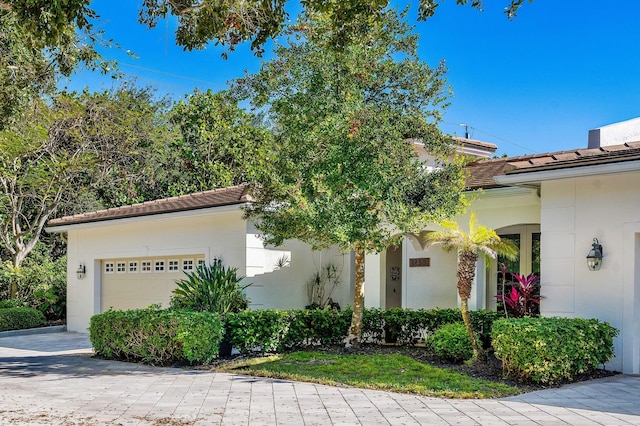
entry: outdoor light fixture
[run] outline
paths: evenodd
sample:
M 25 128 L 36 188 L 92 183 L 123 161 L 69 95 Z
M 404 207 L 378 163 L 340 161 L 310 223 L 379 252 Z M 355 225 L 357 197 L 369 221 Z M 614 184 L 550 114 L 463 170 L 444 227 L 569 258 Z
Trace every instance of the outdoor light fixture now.
M 603 253 L 603 249 L 599 242 L 597 238 L 593 238 L 592 248 L 591 249 L 586 257 L 589 270 L 596 271 L 600 270 L 602 263 Z
M 76 274 L 77 278 L 81 280 L 82 279 L 85 277 L 85 272 L 86 272 L 84 264 L 80 263 L 78 269 L 76 270 Z

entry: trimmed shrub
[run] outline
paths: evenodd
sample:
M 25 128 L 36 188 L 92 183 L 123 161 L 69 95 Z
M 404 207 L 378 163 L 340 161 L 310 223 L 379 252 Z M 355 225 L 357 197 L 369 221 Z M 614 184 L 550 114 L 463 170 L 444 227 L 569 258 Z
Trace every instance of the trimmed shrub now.
M 35 309 L 27 307 L 12 307 L 10 308 L 0 309 L 0 331 L 17 330 L 38 327 L 45 325 L 46 321 L 45 315 L 41 312 Z
M 257 310 L 234 313 L 225 315 L 225 324 L 226 336 L 233 347 L 244 353 L 253 351 L 270 352 L 279 352 L 293 349 L 324 345 L 341 344 L 347 336 L 351 320 L 352 310 L 348 308 L 342 311 L 330 310 Z M 425 310 L 393 309 L 383 310 L 375 309 L 365 309 L 363 320 L 363 341 L 376 344 L 381 343 L 384 337 L 385 330 L 396 334 L 397 344 L 416 344 L 443 325 L 462 321 L 461 312 L 456 309 L 439 309 Z M 492 312 L 472 312 L 472 322 L 477 333 L 489 340 L 489 333 L 493 320 L 501 316 Z
M 106 358 L 145 362 L 154 365 L 164 365 L 186 362 L 200 364 L 209 362 L 218 355 L 223 327 L 219 315 L 211 312 L 198 312 L 172 309 L 162 310 L 155 305 L 145 309 L 122 311 L 111 310 L 94 316 L 90 319 L 89 336 L 96 353 Z
M 17 299 L 7 299 L 5 300 L 0 300 L 0 309 L 15 308 L 24 306 L 23 302 Z
M 290 315 L 289 311 L 270 310 L 255 310 L 253 311 L 245 311 L 236 313 L 226 314 L 224 318 L 226 336 L 233 347 L 244 353 L 252 351 L 273 352 L 282 350 L 284 338 L 288 331 L 290 323 Z
M 472 358 L 474 354 L 473 349 L 466 330 L 464 323 L 458 322 L 443 325 L 435 331 L 427 340 L 427 346 L 431 348 L 436 356 L 455 363 L 461 363 Z
M 267 352 L 280 352 L 293 349 L 322 345 L 340 344 L 347 335 L 351 317 L 351 310 L 338 311 L 334 310 L 290 310 L 286 311 L 272 310 L 254 310 L 225 315 L 225 327 L 228 339 L 232 346 L 243 353 L 254 351 Z
M 409 344 L 414 345 L 427 338 L 436 330 L 446 324 L 463 321 L 460 309 L 443 309 L 439 308 L 426 310 L 422 309 L 415 310 L 398 308 L 386 309 L 365 309 L 363 329 L 363 340 L 380 344 L 385 334 L 393 336 L 395 343 L 399 345 Z M 490 347 L 490 340 L 491 326 L 494 321 L 503 317 L 498 312 L 472 311 L 470 313 L 473 329 L 479 335 L 484 347 Z
M 572 380 L 576 375 L 593 370 L 610 360 L 614 356 L 613 339 L 619 332 L 607 323 L 592 319 L 568 318 L 521 318 L 519 319 L 501 319 L 493 322 L 492 343 L 497 357 L 502 360 L 504 374 L 519 381 L 549 384 L 557 383 L 563 380 Z
M 172 307 L 200 311 L 207 311 L 219 313 L 238 312 L 247 308 L 249 300 L 243 290 L 250 285 L 239 285 L 243 278 L 237 276 L 237 268 L 226 268 L 218 258 L 210 265 L 199 265 L 194 272 L 185 272 L 186 278 L 176 281 L 176 285 L 171 302 Z
M 312 310 L 301 310 L 289 311 L 290 319 L 289 328 L 284 337 L 283 343 L 284 349 L 291 349 L 322 345 L 332 345 L 342 343 L 347 335 L 350 326 L 352 313 L 351 309 L 346 309 L 342 311 L 338 311 L 333 309 L 316 309 Z

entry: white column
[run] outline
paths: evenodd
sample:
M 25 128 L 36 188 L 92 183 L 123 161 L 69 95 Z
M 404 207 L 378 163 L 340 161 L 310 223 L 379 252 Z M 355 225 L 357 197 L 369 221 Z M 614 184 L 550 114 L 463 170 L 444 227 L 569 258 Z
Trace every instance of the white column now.
M 384 290 L 382 283 L 383 281 L 381 272 L 383 269 L 383 262 L 381 254 L 365 254 L 365 307 L 369 308 L 374 307 L 378 308 L 383 306 L 382 304 L 383 300 L 382 297 Z
M 476 272 L 474 282 L 472 286 L 471 297 L 469 301 L 469 309 L 472 310 L 486 309 L 486 296 L 485 298 L 486 290 L 486 262 L 482 259 L 478 259 L 476 267 Z

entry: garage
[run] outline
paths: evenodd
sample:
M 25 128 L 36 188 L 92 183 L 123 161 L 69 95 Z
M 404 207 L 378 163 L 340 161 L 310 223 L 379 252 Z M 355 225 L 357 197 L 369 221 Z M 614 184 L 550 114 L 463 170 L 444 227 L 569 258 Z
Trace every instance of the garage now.
M 165 307 L 169 305 L 172 292 L 175 287 L 175 281 L 185 278 L 185 272 L 194 271 L 196 267 L 205 263 L 204 255 L 197 255 L 154 257 L 126 258 L 118 259 L 102 259 L 101 264 L 101 312 L 111 309 L 120 310 L 144 308 L 154 304 L 159 304 Z

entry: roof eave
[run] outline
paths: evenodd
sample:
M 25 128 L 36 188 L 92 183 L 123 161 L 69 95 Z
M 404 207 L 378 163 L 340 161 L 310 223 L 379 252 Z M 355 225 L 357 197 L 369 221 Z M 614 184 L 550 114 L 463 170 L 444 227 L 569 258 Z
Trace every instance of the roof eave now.
M 147 220 L 168 219 L 197 216 L 214 213 L 222 213 L 239 210 L 243 206 L 249 203 L 245 201 L 244 202 L 232 203 L 221 205 L 171 211 L 167 211 L 116 218 L 106 218 L 98 220 L 89 220 L 56 224 L 45 227 L 45 231 L 49 233 L 62 233 L 70 230 L 90 228 L 125 224 L 130 223 L 142 222 Z
M 495 180 L 497 184 L 513 186 L 536 186 L 545 181 L 562 179 L 580 177 L 586 177 L 595 175 L 621 173 L 637 171 L 640 171 L 640 160 L 635 160 L 631 161 L 617 162 L 610 163 L 559 168 L 552 168 L 528 171 L 524 170 L 520 170 L 516 173 L 510 173 L 496 176 Z

